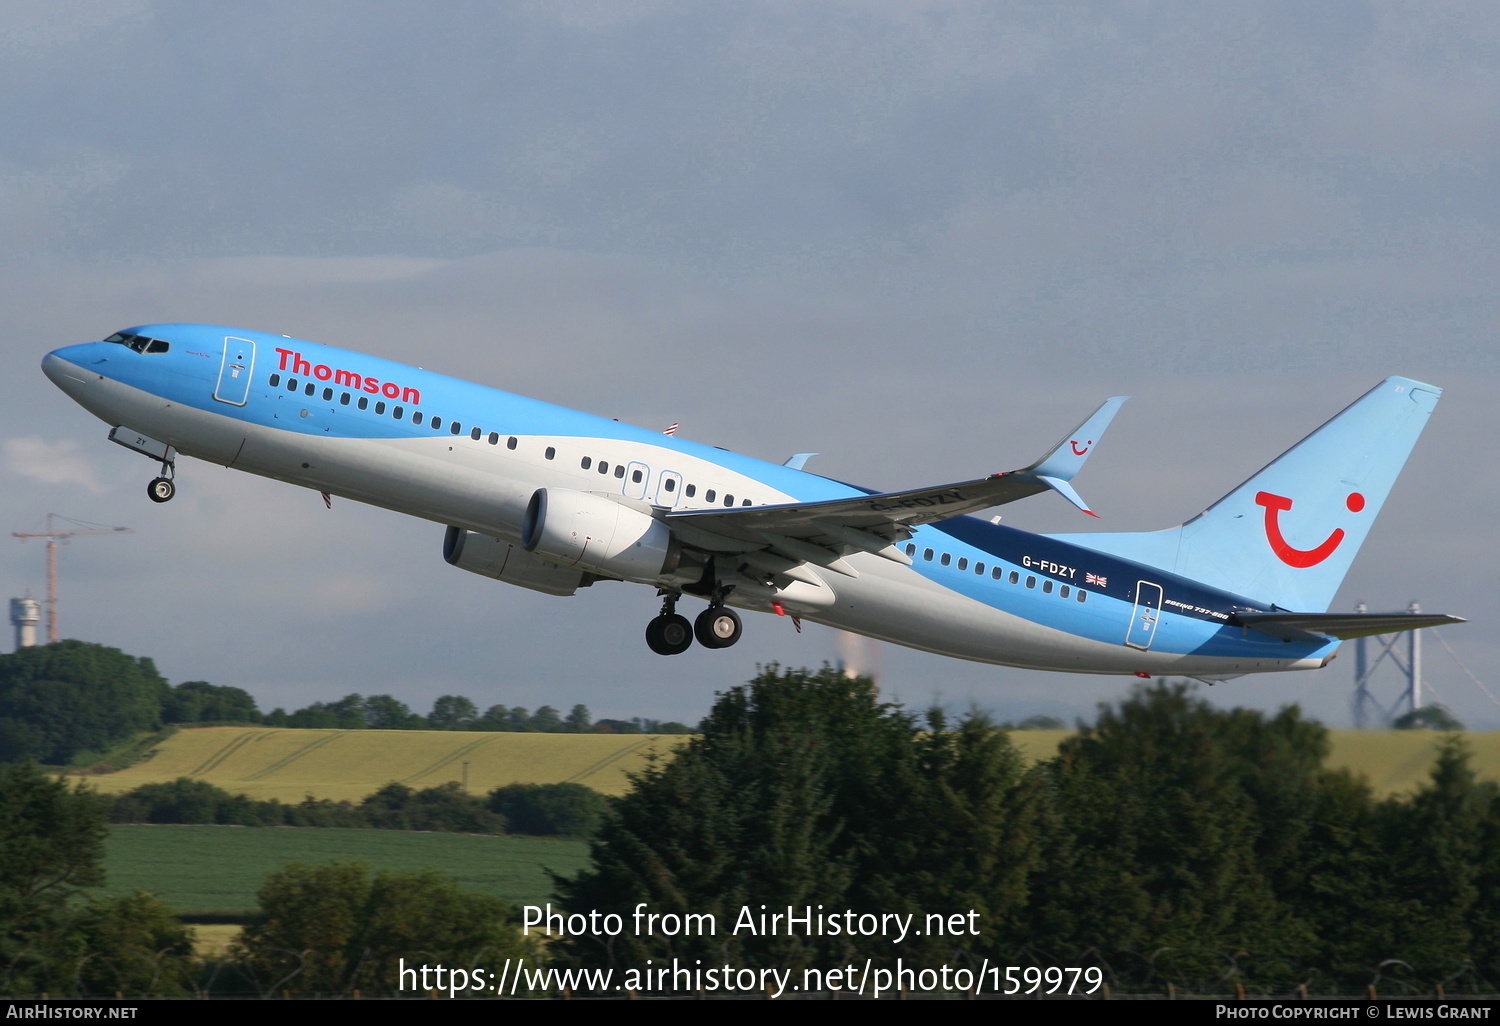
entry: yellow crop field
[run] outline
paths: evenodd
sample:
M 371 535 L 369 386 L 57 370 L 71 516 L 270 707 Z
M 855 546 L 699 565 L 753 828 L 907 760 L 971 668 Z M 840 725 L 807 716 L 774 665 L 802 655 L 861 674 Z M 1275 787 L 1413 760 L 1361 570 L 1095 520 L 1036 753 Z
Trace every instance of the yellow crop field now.
M 204 780 L 232 793 L 296 803 L 311 794 L 314 798 L 356 801 L 392 781 L 420 789 L 452 781 L 466 782 L 469 792 L 477 795 L 504 784 L 578 782 L 606 794 L 620 794 L 629 788 L 627 772 L 643 769 L 652 753 L 667 755 L 687 738 L 683 735 L 632 735 L 352 730 L 231 727 L 182 729 L 164 741 L 148 759 L 123 770 L 90 778 L 101 792 L 118 793 L 149 783 L 188 777 Z
M 467 778 L 468 792 L 478 794 L 508 783 L 578 782 L 609 795 L 623 794 L 629 787 L 627 773 L 643 769 L 652 754 L 667 756 L 688 738 L 684 735 L 629 735 L 347 730 L 235 727 L 184 728 L 166 740 L 149 759 L 121 771 L 91 778 L 100 791 L 114 793 L 185 776 L 204 780 L 233 793 L 294 803 L 306 797 L 356 801 L 393 780 L 418 789 Z M 1426 778 L 1443 735 L 1422 731 L 1334 731 L 1329 764 L 1362 774 L 1380 796 L 1411 791 Z M 1500 782 L 1500 731 L 1463 734 L 1480 777 Z M 1071 731 L 1017 731 L 1010 736 L 1028 764 L 1051 757 Z
M 1411 792 L 1429 777 L 1438 746 L 1446 735 L 1427 731 L 1378 731 L 1330 730 L 1331 752 L 1326 764 L 1336 768 L 1347 768 L 1367 779 L 1378 797 Z M 1500 732 L 1465 732 L 1462 736 L 1471 753 L 1471 764 L 1482 779 L 1500 781 Z M 1028 764 L 1054 756 L 1062 740 L 1072 735 L 1072 730 L 1013 731 L 1010 737 Z

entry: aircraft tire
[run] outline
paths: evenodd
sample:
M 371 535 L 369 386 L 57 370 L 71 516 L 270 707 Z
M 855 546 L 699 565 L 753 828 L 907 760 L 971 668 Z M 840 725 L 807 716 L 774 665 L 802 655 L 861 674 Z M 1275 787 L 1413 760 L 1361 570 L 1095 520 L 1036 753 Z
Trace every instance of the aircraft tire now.
M 175 485 L 173 481 L 164 477 L 154 478 L 148 485 L 147 492 L 149 498 L 155 503 L 164 503 L 171 500 L 175 494 Z
M 661 655 L 675 655 L 684 652 L 691 646 L 693 638 L 693 628 L 687 618 L 678 614 L 664 613 L 649 621 L 646 630 L 646 638 L 648 646 L 654 652 Z
M 727 648 L 735 644 L 743 634 L 743 627 L 740 617 L 731 609 L 725 606 L 711 606 L 698 615 L 694 624 L 694 632 L 700 644 L 706 648 L 717 649 Z

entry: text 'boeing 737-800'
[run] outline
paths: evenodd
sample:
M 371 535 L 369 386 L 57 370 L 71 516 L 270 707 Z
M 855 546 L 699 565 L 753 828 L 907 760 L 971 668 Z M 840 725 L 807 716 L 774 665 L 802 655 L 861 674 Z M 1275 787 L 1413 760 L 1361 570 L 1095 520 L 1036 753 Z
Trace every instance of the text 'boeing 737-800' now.
M 903 645 L 971 660 L 1048 670 L 1146 676 L 1178 673 L 1214 682 L 1246 673 L 1324 667 L 1343 639 L 1459 621 L 1457 617 L 1405 613 L 1329 614 L 1327 608 L 1440 396 L 1440 388 L 1391 376 L 1197 517 L 1173 529 L 1144 533 L 1036 535 L 968 515 L 1049 490 L 1090 512 L 1070 483 L 1124 401 L 1112 397 L 1040 460 L 1020 470 L 933 487 L 878 493 L 805 472 L 806 453 L 778 465 L 355 352 L 258 332 L 196 324 L 152 324 L 49 353 L 42 368 L 58 387 L 111 427 L 109 438 L 160 463 L 148 495 L 158 503 L 172 499 L 179 453 L 445 524 L 444 558 L 461 569 L 559 597 L 606 579 L 656 588 L 662 608 L 646 627 L 647 645 L 662 655 L 734 645 L 743 631 L 736 608 L 792 616 Z M 693 622 L 676 610 L 684 594 L 707 602 Z

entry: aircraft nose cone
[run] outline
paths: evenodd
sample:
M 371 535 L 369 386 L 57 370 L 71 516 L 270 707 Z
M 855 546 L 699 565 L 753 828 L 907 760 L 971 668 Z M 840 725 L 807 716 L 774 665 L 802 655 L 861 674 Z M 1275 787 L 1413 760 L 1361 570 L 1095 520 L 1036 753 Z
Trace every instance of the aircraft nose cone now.
M 83 368 L 84 359 L 93 351 L 87 344 L 64 347 L 44 355 L 41 365 L 44 374 L 65 393 L 76 397 L 81 390 L 95 377 Z
M 44 374 L 56 384 L 63 385 L 63 378 L 70 378 L 74 380 L 81 380 L 80 368 L 63 358 L 56 352 L 51 352 L 44 356 L 41 365 Z

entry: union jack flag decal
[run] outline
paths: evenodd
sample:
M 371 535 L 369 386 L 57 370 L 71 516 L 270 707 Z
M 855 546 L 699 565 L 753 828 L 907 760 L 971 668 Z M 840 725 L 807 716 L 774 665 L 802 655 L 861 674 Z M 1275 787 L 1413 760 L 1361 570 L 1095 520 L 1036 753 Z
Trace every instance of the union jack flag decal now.
M 1094 586 L 1103 587 L 1107 587 L 1107 578 L 1103 576 L 1090 573 L 1086 573 L 1085 578 L 1086 584 Z

